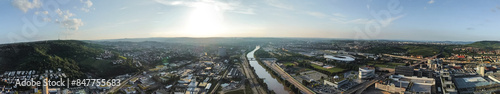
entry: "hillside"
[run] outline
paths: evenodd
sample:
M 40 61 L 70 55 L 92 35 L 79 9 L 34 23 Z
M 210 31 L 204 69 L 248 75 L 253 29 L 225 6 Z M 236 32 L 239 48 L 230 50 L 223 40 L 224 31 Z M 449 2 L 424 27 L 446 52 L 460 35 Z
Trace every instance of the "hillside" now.
M 465 46 L 476 47 L 486 49 L 500 49 L 500 41 L 478 41 L 480 42 L 476 42 L 469 44 L 468 44 Z
M 129 72 L 135 72 L 139 68 L 135 68 L 135 66 L 130 66 L 132 65 L 130 60 L 124 60 L 129 61 L 120 65 L 113 65 L 111 60 L 99 60 L 93 59 L 97 56 L 104 52 L 101 45 L 92 44 L 81 41 L 71 40 L 55 40 L 53 41 L 45 41 L 22 43 L 0 45 L 0 72 L 3 73 L 4 71 L 19 70 L 23 71 L 32 70 L 42 71 L 45 70 L 56 70 L 59 68 L 71 78 L 78 78 L 85 77 L 84 74 L 86 73 L 94 75 L 105 78 Z M 114 57 L 118 57 L 117 53 Z M 114 70 L 121 70 L 119 71 L 112 71 Z

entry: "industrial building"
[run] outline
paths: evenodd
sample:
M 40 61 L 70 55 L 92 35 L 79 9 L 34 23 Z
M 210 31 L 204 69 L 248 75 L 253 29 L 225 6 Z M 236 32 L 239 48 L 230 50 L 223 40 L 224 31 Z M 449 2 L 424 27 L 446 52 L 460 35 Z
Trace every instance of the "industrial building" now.
M 414 76 L 414 67 L 410 66 L 397 66 L 395 69 L 395 74 L 407 76 Z

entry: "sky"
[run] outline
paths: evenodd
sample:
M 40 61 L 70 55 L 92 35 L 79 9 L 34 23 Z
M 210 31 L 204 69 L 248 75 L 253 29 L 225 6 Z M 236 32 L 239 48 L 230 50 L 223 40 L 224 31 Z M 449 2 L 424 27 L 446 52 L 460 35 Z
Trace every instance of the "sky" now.
M 0 0 L 0 43 L 12 43 L 30 41 L 65 39 L 87 40 L 160 37 L 284 37 L 317 38 L 370 39 L 417 40 L 448 41 L 465 41 L 500 40 L 500 1 L 495 0 L 371 0 Z

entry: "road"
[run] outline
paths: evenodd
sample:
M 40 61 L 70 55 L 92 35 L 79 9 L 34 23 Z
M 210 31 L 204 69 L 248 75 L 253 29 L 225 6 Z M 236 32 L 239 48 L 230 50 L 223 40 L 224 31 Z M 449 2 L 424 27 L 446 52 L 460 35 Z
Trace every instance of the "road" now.
M 405 56 L 401 56 L 386 54 L 382 54 L 385 56 L 393 57 L 398 58 L 412 60 L 420 61 L 420 62 L 410 65 L 414 67 L 415 67 L 420 64 L 426 62 L 427 62 L 428 59 L 434 59 L 438 57 L 436 56 L 438 56 L 442 53 L 438 53 L 440 54 L 437 54 L 431 57 L 426 59 L 422 59 L 416 58 Z M 444 60 L 443 62 L 445 62 Z
M 253 92 L 256 94 L 267 94 L 266 89 L 263 89 L 260 85 L 258 81 L 259 78 L 252 72 L 254 71 L 250 69 L 250 65 L 249 62 L 245 56 L 247 55 L 244 54 L 241 57 L 242 61 L 243 61 L 242 63 L 243 67 L 245 76 L 246 74 L 246 78 L 250 83 L 250 87 L 251 87 Z
M 393 72 L 389 73 L 386 74 L 381 77 L 375 78 L 377 79 L 372 80 L 368 83 L 363 83 L 365 84 L 367 85 L 362 86 L 360 90 L 357 90 L 356 94 L 360 94 L 370 86 L 381 80 L 382 80 L 388 76 L 394 74 Z
M 419 60 L 419 61 L 423 60 L 424 61 L 428 59 L 422 59 L 414 58 L 406 56 L 401 56 L 386 54 L 382 54 L 385 56 L 400 58 L 404 59 L 415 60 Z M 476 62 L 461 61 L 456 60 L 443 60 L 443 62 L 454 63 L 478 63 Z M 438 55 L 439 55 L 441 54 L 437 54 L 437 55 L 435 55 L 429 59 L 433 59 L 437 58 Z
M 360 94 L 367 88 L 380 80 L 381 80 L 390 75 L 395 74 L 392 72 L 390 73 L 388 73 L 382 76 L 376 78 L 367 82 L 365 82 L 348 90 L 342 93 L 345 94 L 351 94 L 355 92 L 357 93 L 355 94 Z
M 388 54 L 382 54 L 385 56 L 393 57 L 398 58 L 411 60 L 422 61 L 427 61 L 427 59 L 433 59 L 437 58 L 438 55 L 441 55 L 439 54 L 437 54 L 431 57 L 426 59 L 416 58 L 405 56 L 392 55 Z
M 128 84 L 126 83 L 130 82 L 128 81 L 134 78 L 137 78 L 139 76 L 138 73 L 136 74 L 133 76 L 132 76 L 129 78 L 125 80 L 120 83 L 120 86 L 117 86 L 113 87 L 109 90 L 104 93 L 105 94 L 107 94 L 111 92 L 115 92 L 124 86 Z
M 279 75 L 286 80 L 291 83 L 296 87 L 303 92 L 307 94 L 316 94 L 316 93 L 309 89 L 301 83 L 296 80 L 287 73 L 284 70 L 274 63 L 267 61 L 263 61 L 266 65 L 271 67 L 272 70 L 278 73 L 278 75 Z
M 220 80 L 225 78 L 226 76 L 227 78 L 228 72 L 228 71 L 225 71 L 225 72 L 222 77 L 221 79 L 220 78 L 218 82 L 209 94 L 215 94 L 215 93 L 219 87 L 222 81 Z M 225 69 L 228 70 L 230 69 Z

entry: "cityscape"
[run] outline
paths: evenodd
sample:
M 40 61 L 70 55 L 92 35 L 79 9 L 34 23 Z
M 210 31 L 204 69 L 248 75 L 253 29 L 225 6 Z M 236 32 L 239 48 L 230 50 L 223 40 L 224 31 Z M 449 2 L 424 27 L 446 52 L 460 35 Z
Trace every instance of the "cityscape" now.
M 425 93 L 440 94 L 463 93 L 494 93 L 500 90 L 500 73 L 498 73 L 500 60 L 499 41 L 482 41 L 466 44 L 460 44 L 444 42 L 423 42 L 376 40 L 344 40 L 288 38 L 151 38 L 147 39 L 120 39 L 91 41 L 59 40 L 41 41 L 17 44 L 7 44 L 1 45 L 2 61 L 2 92 L 7 93 L 42 93 L 42 87 L 14 87 L 17 79 L 24 80 L 28 79 L 43 80 L 45 77 L 54 80 L 61 78 L 77 79 L 90 78 L 120 79 L 122 84 L 115 86 L 87 86 L 50 87 L 46 90 L 51 93 L 76 94 L 99 93 L 156 94 L 220 94 L 236 94 L 240 93 L 251 94 L 281 94 L 285 93 L 304 94 L 401 93 Z M 58 65 L 45 64 L 41 60 L 59 63 Z M 38 62 L 43 63 L 38 65 L 25 65 Z M 33 58 L 20 59 L 21 56 Z M 150 40 L 150 41 L 133 42 L 133 41 Z
M 401 0 L 377 1 L 368 0 L 350 1 L 344 0 L 306 1 L 260 0 L 253 1 L 233 0 L 149 0 L 139 1 L 125 0 L 126 2 L 87 0 L 66 1 L 62 0 L 7 0 L 0 3 L 1 10 L 8 12 L 0 17 L 0 94 L 500 94 L 500 41 L 498 33 L 500 2 L 494 1 L 473 2 L 469 1 L 447 1 L 439 0 L 405 1 Z

